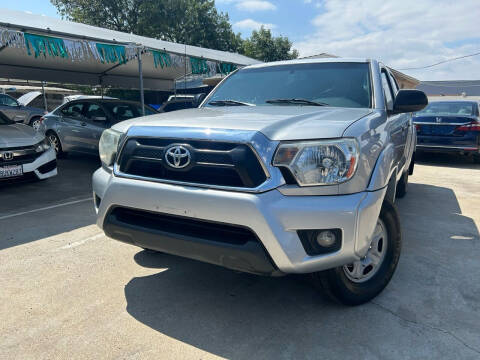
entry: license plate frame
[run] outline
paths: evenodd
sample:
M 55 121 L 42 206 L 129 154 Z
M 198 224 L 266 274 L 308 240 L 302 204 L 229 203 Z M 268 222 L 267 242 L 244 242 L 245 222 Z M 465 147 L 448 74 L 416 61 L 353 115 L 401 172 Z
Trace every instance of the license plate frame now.
M 0 179 L 11 178 L 19 177 L 23 175 L 23 165 L 0 165 Z

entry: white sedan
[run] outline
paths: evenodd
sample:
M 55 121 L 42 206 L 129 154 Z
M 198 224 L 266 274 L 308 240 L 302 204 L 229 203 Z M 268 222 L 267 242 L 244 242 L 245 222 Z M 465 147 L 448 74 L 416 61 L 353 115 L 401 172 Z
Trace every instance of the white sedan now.
M 27 125 L 16 123 L 10 119 L 0 111 L 0 183 L 5 180 L 14 180 L 27 178 L 43 180 L 57 175 L 57 171 L 56 154 L 48 139 L 42 134 Z

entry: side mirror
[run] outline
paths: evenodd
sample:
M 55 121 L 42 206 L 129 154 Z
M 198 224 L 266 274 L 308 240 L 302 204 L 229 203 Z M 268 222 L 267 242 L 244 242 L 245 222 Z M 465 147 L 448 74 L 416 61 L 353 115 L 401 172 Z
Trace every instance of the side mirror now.
M 207 94 L 205 93 L 199 93 L 194 96 L 194 107 L 198 107 L 202 102 L 205 98 Z
M 403 89 L 398 91 L 394 102 L 393 107 L 392 113 L 397 114 L 401 113 L 416 112 L 421 110 L 428 105 L 428 99 L 424 92 L 419 90 L 409 89 Z

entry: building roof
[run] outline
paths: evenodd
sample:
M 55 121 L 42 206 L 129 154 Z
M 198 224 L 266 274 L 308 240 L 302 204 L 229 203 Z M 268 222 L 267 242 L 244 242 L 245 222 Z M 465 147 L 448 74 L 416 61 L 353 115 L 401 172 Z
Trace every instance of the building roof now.
M 427 95 L 432 96 L 462 96 L 462 94 L 469 96 L 480 96 L 480 80 L 458 80 L 454 81 L 422 81 L 417 87 L 417 89 L 424 91 Z

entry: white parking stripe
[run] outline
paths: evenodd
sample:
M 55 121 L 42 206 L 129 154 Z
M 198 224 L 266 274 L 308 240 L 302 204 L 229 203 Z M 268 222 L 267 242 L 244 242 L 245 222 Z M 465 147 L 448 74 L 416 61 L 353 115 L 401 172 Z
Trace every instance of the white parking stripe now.
M 105 234 L 104 233 L 100 233 L 95 235 L 79 241 L 73 242 L 73 243 L 62 246 L 60 249 L 67 249 L 82 245 L 88 241 L 95 240 L 105 236 Z
M 3 216 L 0 217 L 0 220 L 3 220 L 18 216 L 42 211 L 56 208 L 75 204 L 88 201 L 93 201 L 91 197 L 83 199 L 62 203 L 45 207 L 37 209 L 21 212 Z

